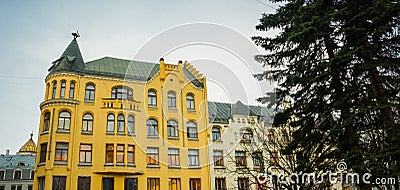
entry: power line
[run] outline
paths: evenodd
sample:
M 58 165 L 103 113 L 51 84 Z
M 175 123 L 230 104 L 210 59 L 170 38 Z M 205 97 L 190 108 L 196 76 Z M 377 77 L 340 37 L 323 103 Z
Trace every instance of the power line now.
M 5 75 L 1 75 L 0 73 L 0 78 L 9 78 L 20 79 L 24 79 L 37 80 L 41 80 L 44 78 L 37 77 L 33 77 L 19 76 Z
M 258 2 L 265 5 L 270 8 L 276 10 L 276 8 L 275 8 L 270 5 L 269 5 L 266 3 L 260 0 L 255 0 Z

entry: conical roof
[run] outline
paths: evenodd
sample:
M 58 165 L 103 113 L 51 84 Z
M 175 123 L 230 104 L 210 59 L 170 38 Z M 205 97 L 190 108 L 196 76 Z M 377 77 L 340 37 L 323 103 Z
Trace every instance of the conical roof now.
M 60 58 L 53 62 L 54 65 L 49 69 L 51 72 L 62 71 L 69 71 L 82 72 L 85 68 L 85 66 L 83 58 L 76 39 L 75 37 L 68 46 L 63 53 Z
M 19 155 L 22 154 L 36 154 L 36 144 L 33 140 L 33 133 L 30 134 L 30 139 L 22 146 L 17 154 Z

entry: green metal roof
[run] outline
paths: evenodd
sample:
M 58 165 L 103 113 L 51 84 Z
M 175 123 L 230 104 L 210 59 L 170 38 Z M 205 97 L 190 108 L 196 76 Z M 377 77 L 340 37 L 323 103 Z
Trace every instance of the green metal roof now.
M 74 38 L 63 53 L 60 58 L 53 62 L 53 66 L 49 70 L 51 74 L 59 72 L 70 72 L 82 74 L 88 74 L 102 76 L 114 77 L 123 79 L 132 80 L 147 81 L 153 77 L 158 73 L 160 69 L 160 65 L 157 63 L 152 63 L 122 59 L 109 57 L 105 57 L 88 62 L 84 63 L 76 38 Z M 204 84 L 200 81 L 185 67 L 183 67 L 184 74 L 188 80 L 192 82 L 193 85 L 200 88 L 204 88 Z
M 235 104 L 209 101 L 208 103 L 209 117 L 209 122 L 212 123 L 229 123 L 229 119 L 235 114 L 239 115 L 243 115 L 258 116 L 260 121 L 261 119 L 266 124 L 271 124 L 273 119 L 274 113 L 273 109 L 268 109 L 267 107 L 259 106 L 246 105 L 241 102 L 242 101 L 237 101 Z
M 36 155 L 0 155 L 0 169 L 14 169 L 18 168 L 23 169 L 33 169 L 35 165 L 35 161 Z M 16 165 L 19 163 L 23 163 L 26 165 L 24 166 L 20 166 Z

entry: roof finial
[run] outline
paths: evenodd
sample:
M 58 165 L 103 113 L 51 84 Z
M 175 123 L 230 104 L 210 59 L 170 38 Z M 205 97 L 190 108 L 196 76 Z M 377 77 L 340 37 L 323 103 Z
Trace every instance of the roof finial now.
M 31 139 L 33 138 L 33 130 L 30 135 Z
M 75 33 L 74 31 L 72 34 L 74 38 L 75 39 L 79 37 L 80 37 L 80 35 L 78 31 Z

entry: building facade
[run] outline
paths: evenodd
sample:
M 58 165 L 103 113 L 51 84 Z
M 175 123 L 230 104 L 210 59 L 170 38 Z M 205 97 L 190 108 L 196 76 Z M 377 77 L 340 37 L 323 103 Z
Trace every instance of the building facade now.
M 41 112 L 34 183 L 33 190 L 61 190 L 99 190 L 129 190 L 146 189 L 150 190 L 169 189 L 177 190 L 184 189 L 191 189 L 195 190 L 206 189 L 210 186 L 209 163 L 207 154 L 208 122 L 206 79 L 188 63 L 166 64 L 162 58 L 157 64 L 106 57 L 88 62 L 84 62 L 75 37 L 58 60 L 54 61 L 45 80 L 46 88 L 44 101 L 40 105 Z
M 255 106 L 248 106 L 239 101 L 233 104 L 229 103 L 209 102 L 209 120 L 211 127 L 212 134 L 209 140 L 209 159 L 213 161 L 210 165 L 211 185 L 211 190 L 252 190 L 265 189 L 267 184 L 263 186 L 257 183 L 256 176 L 260 173 L 264 172 L 269 163 L 265 162 L 265 158 L 272 158 L 266 150 L 265 152 L 264 140 L 267 139 L 270 131 L 268 127 L 271 121 L 273 112 L 265 107 Z
M 0 155 L 0 190 L 32 190 L 33 188 L 34 171 L 36 152 L 36 145 L 32 138 L 34 134 L 31 134 L 31 138 L 20 148 L 19 152 L 15 155 L 10 155 L 8 149 L 5 155 Z

